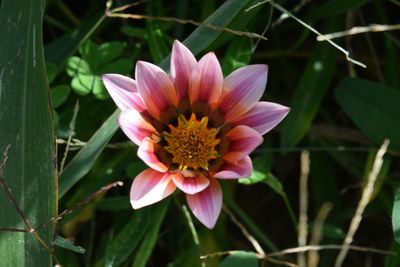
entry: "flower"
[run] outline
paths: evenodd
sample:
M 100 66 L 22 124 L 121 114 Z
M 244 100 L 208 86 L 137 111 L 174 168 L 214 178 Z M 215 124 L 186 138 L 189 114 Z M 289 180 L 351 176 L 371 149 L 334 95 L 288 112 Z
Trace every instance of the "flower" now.
M 267 80 L 268 65 L 250 65 L 237 69 L 224 79 L 220 65 L 214 53 L 210 52 L 197 61 L 191 52 L 180 41 L 174 41 L 171 57 L 170 75 L 166 74 L 161 68 L 148 62 L 138 61 L 136 67 L 135 80 L 118 74 L 106 74 L 101 77 L 110 95 L 122 112 L 119 116 L 118 123 L 123 131 L 138 147 L 138 156 L 150 167 L 137 175 L 133 182 L 130 193 L 130 200 L 133 208 L 137 209 L 158 202 L 171 194 L 178 188 L 186 194 L 188 204 L 196 218 L 210 229 L 214 227 L 222 207 L 222 192 L 217 179 L 236 179 L 250 176 L 252 172 L 252 162 L 249 155 L 263 140 L 262 136 L 276 126 L 289 113 L 289 108 L 272 102 L 259 102 L 264 92 Z

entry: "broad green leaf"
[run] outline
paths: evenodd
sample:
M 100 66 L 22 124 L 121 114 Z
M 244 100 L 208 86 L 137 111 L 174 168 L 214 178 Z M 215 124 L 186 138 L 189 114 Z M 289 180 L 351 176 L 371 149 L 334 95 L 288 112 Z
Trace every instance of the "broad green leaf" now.
M 84 44 L 80 46 L 79 51 L 81 55 L 83 60 L 89 65 L 92 70 L 97 69 L 98 65 L 102 63 L 99 62 L 99 52 L 100 54 L 99 48 L 95 43 L 90 40 L 87 40 Z
M 71 84 L 72 89 L 78 94 L 81 95 L 86 95 L 90 93 L 92 91 L 96 81 L 96 76 L 89 74 L 81 74 L 79 75 L 78 75 L 72 79 Z
M 58 86 L 51 88 L 50 93 L 51 91 L 51 96 L 53 108 L 56 108 L 63 104 L 68 97 L 70 93 L 71 89 L 69 85 L 58 85 Z
M 144 236 L 150 226 L 149 213 L 150 209 L 142 209 L 134 212 L 129 221 L 125 224 L 121 230 L 111 241 L 107 243 L 105 250 L 104 267 L 112 267 L 121 265 L 135 250 Z
M 74 245 L 71 241 L 63 238 L 64 237 L 58 236 L 57 236 L 55 240 L 52 243 L 56 246 L 72 251 L 77 253 L 84 254 L 86 250 L 80 246 L 78 246 Z
M 246 37 L 239 38 L 235 38 L 234 41 L 229 44 L 228 48 L 222 63 L 222 68 L 225 75 L 229 74 L 234 70 L 249 64 L 251 58 L 252 52 L 252 44 L 250 39 Z
M 135 259 L 131 267 L 145 267 L 157 242 L 161 225 L 164 219 L 167 210 L 169 206 L 169 199 L 166 199 L 156 207 L 153 211 L 151 218 L 151 222 L 150 227 L 146 233 L 145 237 L 137 251 Z
M 377 144 L 381 144 L 385 138 L 390 139 L 390 147 L 397 150 L 400 149 L 400 114 L 399 110 L 400 96 L 400 91 L 394 89 L 375 82 L 361 79 L 343 79 L 335 90 L 335 95 L 336 99 L 343 110 L 362 131 Z
M 46 63 L 46 67 L 47 73 L 48 81 L 49 85 L 56 77 L 57 73 L 57 66 L 54 64 L 50 63 Z
M 259 267 L 257 255 L 254 252 L 240 251 L 226 257 L 218 266 L 219 267 Z
M 290 104 L 291 110 L 283 122 L 282 126 L 281 143 L 281 147 L 288 148 L 295 146 L 304 136 L 307 132 L 318 110 L 333 77 L 336 66 L 337 53 L 328 45 L 324 43 L 320 43 L 312 50 L 313 52 L 312 56 L 308 62 L 300 80 L 299 85 L 292 97 L 291 103 Z M 326 28 L 330 29 L 333 27 L 328 27 Z
M 397 242 L 400 243 L 400 188 L 398 188 L 396 192 L 393 206 L 392 219 L 392 225 L 394 237 Z
M 59 199 L 77 182 L 85 175 L 87 174 L 93 165 L 99 155 L 113 135 L 118 128 L 118 123 L 117 125 L 116 119 L 119 113 L 119 110 L 115 111 L 90 139 L 85 147 L 81 149 L 78 153 L 65 168 L 61 174 L 59 178 Z
M 108 98 L 109 96 L 104 86 L 100 77 L 98 76 L 94 76 L 93 86 L 92 91 L 93 95 L 98 99 L 103 100 Z
M 169 54 L 170 50 L 169 45 L 167 45 L 165 39 L 163 31 L 159 28 L 155 22 L 151 21 L 146 21 L 146 33 L 148 45 L 152 59 L 156 64 L 158 64 Z
M 99 72 L 100 74 L 111 73 L 118 73 L 126 75 L 129 75 L 133 67 L 133 63 L 132 60 L 126 59 L 119 59 L 106 65 L 101 68 L 100 68 Z
M 81 58 L 74 56 L 70 58 L 69 57 L 67 64 L 67 72 L 69 76 L 74 77 L 79 74 L 89 75 L 91 72 L 89 65 L 86 61 Z
M 66 167 L 60 177 L 60 198 L 78 181 L 91 169 L 96 159 L 118 128 L 116 121 L 116 117 L 119 112 L 117 110 L 103 125 L 81 150 L 78 154 Z M 226 2 L 207 19 L 207 23 L 223 26 L 227 26 L 232 19 L 239 14 L 240 10 L 244 9 L 250 1 L 234 0 L 230 0 Z M 186 44 L 189 49 L 196 55 L 208 47 L 219 35 L 219 33 L 202 27 L 192 33 L 188 38 Z M 169 63 L 169 57 L 164 59 L 160 65 L 164 69 L 168 69 Z
M 327 16 L 331 16 L 340 14 L 350 10 L 354 10 L 358 8 L 359 8 L 371 0 L 354 0 L 350 1 L 346 0 L 331 0 L 329 1 L 325 1 L 323 2 L 325 3 L 318 7 L 313 9 L 308 16 L 307 15 L 308 20 L 316 20 L 322 18 L 326 18 Z
M 100 65 L 108 64 L 109 63 L 118 58 L 122 53 L 126 45 L 124 43 L 116 41 L 112 41 L 114 42 L 109 42 L 101 44 L 99 48 L 99 53 L 97 56 L 99 57 Z
M 122 196 L 120 197 L 113 197 L 102 199 L 100 203 L 98 203 L 96 208 L 103 211 L 114 211 L 129 210 L 133 209 L 127 196 Z M 138 171 L 134 174 L 137 175 Z
M 56 197 L 55 156 L 54 152 L 55 142 L 53 131 L 52 118 L 48 85 L 43 50 L 42 21 L 45 4 L 44 0 L 37 1 L 23 0 L 18 1 L 10 0 L 2 0 L 0 10 L 0 23 L 2 27 L 0 33 L 0 130 L 0 154 L 5 151 L 6 147 L 10 145 L 8 160 L 4 168 L 3 178 L 10 187 L 19 207 L 35 228 L 56 215 Z M 31 233 L 0 232 L 0 266 L 36 267 L 48 267 L 53 266 L 51 256 L 35 238 Z M 25 224 L 11 203 L 4 190 L 0 185 L 0 227 L 25 229 Z M 55 229 L 53 223 L 37 233 L 50 248 Z

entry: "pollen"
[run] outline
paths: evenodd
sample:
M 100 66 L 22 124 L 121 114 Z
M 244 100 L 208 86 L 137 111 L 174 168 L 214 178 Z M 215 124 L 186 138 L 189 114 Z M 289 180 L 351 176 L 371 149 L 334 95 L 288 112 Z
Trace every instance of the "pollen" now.
M 195 170 L 200 169 L 208 170 L 208 165 L 210 160 L 218 158 L 219 156 L 216 150 L 216 146 L 221 141 L 216 137 L 220 129 L 208 127 L 208 116 L 203 117 L 199 120 L 197 120 L 196 115 L 192 113 L 189 120 L 183 116 L 179 116 L 177 126 L 170 124 L 168 132 L 164 132 L 164 136 L 167 144 L 164 148 L 172 155 L 172 162 L 178 164 L 180 170 L 193 169 Z

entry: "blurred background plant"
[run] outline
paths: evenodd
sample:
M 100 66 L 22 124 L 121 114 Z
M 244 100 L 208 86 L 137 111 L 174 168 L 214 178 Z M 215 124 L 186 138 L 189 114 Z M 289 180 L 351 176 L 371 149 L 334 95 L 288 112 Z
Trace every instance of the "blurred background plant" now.
M 59 178 L 58 211 L 73 207 L 58 223 L 57 237 L 53 242 L 57 259 L 64 266 L 221 266 L 380 266 L 391 267 L 400 266 L 400 193 L 399 188 L 400 114 L 400 40 L 398 36 L 400 3 L 396 0 L 263 1 L 239 0 L 215 1 L 211 0 L 141 1 L 130 7 L 131 1 L 77 1 L 49 0 L 46 4 L 43 23 L 44 55 L 50 88 L 57 146 L 57 157 Z M 225 74 L 250 63 L 269 64 L 269 79 L 264 99 L 291 107 L 291 112 L 280 127 L 266 135 L 264 143 L 253 153 L 254 169 L 252 176 L 235 183 L 222 183 L 225 207 L 214 230 L 210 231 L 191 218 L 182 195 L 176 194 L 159 204 L 136 211 L 130 209 L 129 192 L 131 181 L 146 166 L 136 157 L 136 147 L 117 129 L 115 108 L 100 79 L 101 74 L 111 72 L 134 76 L 134 65 L 137 60 L 152 61 L 168 71 L 170 50 L 174 39 L 182 40 L 198 57 L 209 51 L 215 51 Z M 323 34 L 346 31 L 328 43 L 329 35 L 318 39 L 314 29 Z M 5 176 L 13 192 L 18 192 L 19 186 Z M 1 237 L 10 234 L 3 230 L 0 234 L 0 244 L 13 241 Z M 125 185 L 116 187 L 103 187 L 116 181 L 122 181 Z M 9 203 L 8 198 L 1 192 L 0 202 Z M 356 34 L 355 26 L 363 26 L 363 33 Z M 3 0 L 0 4 L 2 12 L 8 1 Z M 390 140 L 389 147 L 382 145 L 385 138 Z M 3 250 L 0 254 L 3 258 L 10 252 Z M 8 143 L 2 141 L 0 148 L 4 149 Z M 90 201 L 74 205 L 89 197 Z M 344 256 L 343 265 L 337 255 Z M 27 194 L 41 194 L 38 190 Z

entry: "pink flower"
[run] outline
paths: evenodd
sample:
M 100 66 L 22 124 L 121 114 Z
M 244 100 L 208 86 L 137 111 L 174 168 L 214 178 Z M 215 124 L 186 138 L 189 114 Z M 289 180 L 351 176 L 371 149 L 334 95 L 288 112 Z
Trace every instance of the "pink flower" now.
M 138 156 L 150 167 L 138 175 L 133 182 L 130 193 L 131 205 L 136 209 L 158 202 L 171 194 L 178 188 L 186 194 L 187 202 L 193 213 L 202 223 L 210 229 L 214 227 L 222 207 L 222 192 L 217 179 L 236 179 L 250 176 L 252 172 L 252 162 L 249 155 L 263 140 L 262 136 L 276 126 L 289 113 L 289 108 L 272 102 L 259 102 L 266 86 L 268 66 L 264 65 L 249 65 L 234 71 L 224 79 L 220 65 L 214 53 L 207 53 L 198 62 L 191 52 L 180 41 L 175 41 L 172 48 L 170 75 L 166 74 L 161 68 L 148 62 L 138 61 L 136 65 L 136 80 L 117 74 L 105 74 L 102 78 L 107 90 L 121 111 L 118 122 L 123 131 L 138 147 Z

